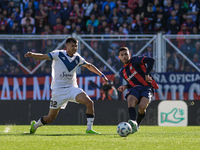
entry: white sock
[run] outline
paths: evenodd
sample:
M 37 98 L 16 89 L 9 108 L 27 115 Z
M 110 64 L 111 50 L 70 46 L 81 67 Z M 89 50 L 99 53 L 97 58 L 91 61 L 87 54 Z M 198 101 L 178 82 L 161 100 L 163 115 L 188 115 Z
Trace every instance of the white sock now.
M 93 125 L 94 118 L 87 118 L 87 131 L 91 130 Z
M 41 121 L 41 117 L 33 126 L 34 129 L 38 129 L 37 128 L 44 125 Z

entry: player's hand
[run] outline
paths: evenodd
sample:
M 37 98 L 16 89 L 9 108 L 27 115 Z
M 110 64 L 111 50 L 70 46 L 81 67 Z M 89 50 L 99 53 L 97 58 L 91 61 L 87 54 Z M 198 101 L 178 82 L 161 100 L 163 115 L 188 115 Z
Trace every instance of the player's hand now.
M 32 52 L 27 52 L 24 56 L 24 57 L 28 58 L 26 57 L 31 57 L 32 56 Z
M 121 85 L 118 89 L 118 91 L 123 92 L 124 92 L 124 90 L 128 87 L 125 85 Z
M 151 83 L 152 81 L 152 77 L 148 76 L 150 75 L 145 75 L 145 79 L 147 83 L 148 82 Z

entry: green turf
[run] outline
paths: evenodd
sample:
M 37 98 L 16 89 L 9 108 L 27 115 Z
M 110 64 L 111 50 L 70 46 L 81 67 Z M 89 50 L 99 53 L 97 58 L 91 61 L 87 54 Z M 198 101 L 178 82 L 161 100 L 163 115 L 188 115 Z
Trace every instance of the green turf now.
M 1 125 L 0 128 L 0 150 L 39 150 L 67 150 L 65 149 L 74 150 L 113 150 L 176 150 L 200 150 L 200 126 L 176 127 L 169 127 L 147 126 L 141 126 L 138 132 L 128 136 L 129 137 L 121 137 L 117 134 L 116 129 L 117 126 L 94 126 L 93 129 L 103 134 L 99 135 L 85 135 L 86 126 L 53 126 L 47 125 L 39 128 L 34 135 L 29 135 L 29 130 L 30 126 L 25 126 L 13 125 L 5 126 Z

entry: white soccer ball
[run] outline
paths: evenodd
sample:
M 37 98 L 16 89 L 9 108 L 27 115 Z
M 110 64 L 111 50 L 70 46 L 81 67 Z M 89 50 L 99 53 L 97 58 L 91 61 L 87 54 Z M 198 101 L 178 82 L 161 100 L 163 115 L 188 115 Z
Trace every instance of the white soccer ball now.
M 125 137 L 129 135 L 132 131 L 132 129 L 131 125 L 127 122 L 122 122 L 118 124 L 117 128 L 117 132 L 121 137 Z

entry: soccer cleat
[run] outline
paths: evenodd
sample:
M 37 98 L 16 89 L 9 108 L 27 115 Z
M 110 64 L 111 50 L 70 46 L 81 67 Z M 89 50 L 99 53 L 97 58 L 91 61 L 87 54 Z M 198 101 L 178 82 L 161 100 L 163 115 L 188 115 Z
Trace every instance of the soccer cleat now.
M 91 129 L 92 130 L 88 130 L 87 132 L 87 129 L 85 133 L 88 134 L 102 134 L 99 132 L 97 132 Z
M 37 129 L 34 129 L 33 127 L 36 122 L 34 119 L 32 122 L 31 120 L 31 123 L 30 134 L 34 134 L 35 133 Z
M 130 120 L 128 120 L 128 123 L 131 125 L 132 129 L 131 135 L 132 134 L 138 131 L 139 128 L 136 121 Z

